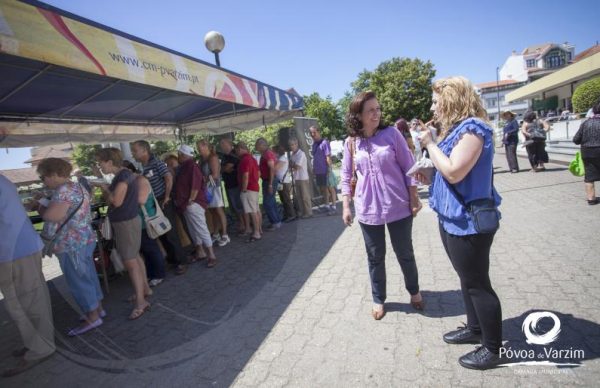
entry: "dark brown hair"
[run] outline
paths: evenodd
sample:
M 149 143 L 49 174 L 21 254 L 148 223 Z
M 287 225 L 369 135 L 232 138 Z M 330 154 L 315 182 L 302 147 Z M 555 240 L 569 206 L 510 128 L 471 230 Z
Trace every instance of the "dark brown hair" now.
M 361 122 L 359 117 L 363 110 L 365 103 L 370 100 L 377 98 L 374 92 L 370 91 L 358 93 L 353 99 L 349 106 L 348 112 L 347 112 L 345 120 L 349 136 L 353 137 L 358 136 L 362 136 L 363 123 Z M 377 129 L 381 129 L 386 128 L 382 120 L 384 116 L 381 116 L 379 124 Z
M 120 150 L 116 148 L 102 148 L 97 151 L 95 155 L 98 160 L 103 162 L 112 161 L 113 166 L 117 167 L 121 167 L 123 161 L 122 154 Z
M 56 175 L 62 178 L 67 178 L 70 176 L 72 169 L 72 165 L 68 162 L 62 159 L 58 158 L 46 158 L 40 162 L 40 163 L 37 167 L 37 171 L 40 176 L 48 177 L 49 176 Z

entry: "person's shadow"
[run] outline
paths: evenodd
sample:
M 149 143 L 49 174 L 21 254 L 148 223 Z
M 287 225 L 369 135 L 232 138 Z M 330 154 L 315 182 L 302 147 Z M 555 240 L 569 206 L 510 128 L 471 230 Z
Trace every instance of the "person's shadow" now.
M 507 319 L 503 321 L 504 355 L 503 363 L 544 362 L 570 365 L 559 365 L 559 367 L 575 367 L 583 365 L 583 361 L 597 359 L 600 355 L 600 324 L 566 314 L 549 310 L 530 310 L 517 317 Z M 527 343 L 527 338 L 524 331 L 528 332 L 530 336 L 537 337 L 545 335 L 552 330 L 556 331 L 559 327 L 560 329 L 555 340 L 545 345 L 537 345 L 533 343 Z M 556 322 L 550 317 L 541 318 L 536 324 L 534 319 L 529 320 L 529 324 L 523 325 L 529 315 L 537 312 L 543 315 L 553 314 L 559 319 L 558 328 Z
M 421 294 L 425 303 L 425 307 L 423 311 L 416 310 L 408 303 L 403 303 L 393 302 L 384 304 L 387 312 L 402 312 L 408 314 L 412 314 L 417 313 L 427 317 L 435 318 L 452 317 L 459 316 L 465 314 L 464 304 L 461 291 L 459 290 L 433 291 L 421 290 Z

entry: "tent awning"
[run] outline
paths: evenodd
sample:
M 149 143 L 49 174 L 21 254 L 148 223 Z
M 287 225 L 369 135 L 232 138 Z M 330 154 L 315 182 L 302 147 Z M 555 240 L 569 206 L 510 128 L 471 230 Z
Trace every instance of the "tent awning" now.
M 48 144 L 67 141 L 90 142 L 127 141 L 143 137 L 147 139 L 174 139 L 182 130 L 189 134 L 199 131 L 218 133 L 251 128 L 297 115 L 304 105 L 301 97 L 266 84 L 140 39 L 36 1 L 0 0 L 0 146 L 9 147 Z
M 599 53 L 583 59 L 553 73 L 541 78 L 514 91 L 507 94 L 505 98 L 508 102 L 536 97 L 541 95 L 543 92 L 547 92 L 568 84 L 592 77 L 596 75 L 600 75 L 600 53 Z

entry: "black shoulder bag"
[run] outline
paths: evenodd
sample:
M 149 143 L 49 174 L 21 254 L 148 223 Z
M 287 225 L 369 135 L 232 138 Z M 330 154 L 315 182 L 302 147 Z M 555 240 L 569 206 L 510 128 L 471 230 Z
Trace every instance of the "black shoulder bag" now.
M 449 184 L 457 199 L 470 215 L 474 223 L 475 230 L 480 234 L 493 233 L 499 229 L 499 213 L 493 197 L 493 178 L 494 174 L 492 170 L 492 185 L 491 183 L 492 198 L 477 199 L 466 204 L 463 197 L 458 192 L 452 184 Z

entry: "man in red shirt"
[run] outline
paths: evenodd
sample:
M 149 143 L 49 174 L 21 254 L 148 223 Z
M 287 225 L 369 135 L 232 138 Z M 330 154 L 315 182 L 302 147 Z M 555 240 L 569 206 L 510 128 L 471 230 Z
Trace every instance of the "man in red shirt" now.
M 281 217 L 278 211 L 275 196 L 279 182 L 275 174 L 275 165 L 277 161 L 277 156 L 270 150 L 268 142 L 263 138 L 259 138 L 256 142 L 255 147 L 258 152 L 261 153 L 260 166 L 260 170 L 262 182 L 263 206 L 271 224 L 267 229 L 269 232 L 281 228 Z
M 206 219 L 205 212 L 208 206 L 205 194 L 205 186 L 203 176 L 198 166 L 195 162 L 193 148 L 184 144 L 178 148 L 178 157 L 180 164 L 180 168 L 175 185 L 175 203 L 178 212 L 184 215 L 192 239 L 196 248 L 196 257 L 202 259 L 207 257 L 202 246 L 204 246 L 208 252 L 208 260 L 207 265 L 210 269 L 216 265 L 216 257 L 214 253 L 212 239 L 206 223 Z
M 261 239 L 261 227 L 262 219 L 259 206 L 259 200 L 258 196 L 259 190 L 259 170 L 258 165 L 254 157 L 250 154 L 247 145 L 243 142 L 239 142 L 236 147 L 236 153 L 240 159 L 238 167 L 238 183 L 240 190 L 240 198 L 243 206 L 246 225 L 250 225 L 248 218 L 252 219 L 253 229 L 253 233 L 247 242 L 252 242 Z

